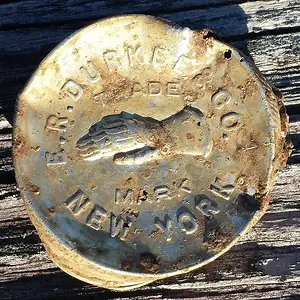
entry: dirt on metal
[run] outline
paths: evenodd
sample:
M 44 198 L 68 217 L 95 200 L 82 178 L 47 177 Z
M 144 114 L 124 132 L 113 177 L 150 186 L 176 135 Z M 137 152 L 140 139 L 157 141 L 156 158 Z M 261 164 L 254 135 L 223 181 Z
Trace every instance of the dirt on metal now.
M 279 92 L 266 81 L 251 61 L 234 48 L 218 40 L 210 30 L 193 31 L 154 17 L 139 15 L 129 15 L 104 19 L 79 31 L 63 42 L 44 59 L 18 98 L 13 137 L 13 151 L 16 177 L 30 217 L 38 232 L 51 259 L 66 272 L 79 279 L 101 287 L 120 291 L 137 288 L 156 280 L 192 271 L 210 262 L 231 248 L 261 217 L 267 208 L 278 170 L 285 166 L 292 147 L 287 138 L 288 118 Z

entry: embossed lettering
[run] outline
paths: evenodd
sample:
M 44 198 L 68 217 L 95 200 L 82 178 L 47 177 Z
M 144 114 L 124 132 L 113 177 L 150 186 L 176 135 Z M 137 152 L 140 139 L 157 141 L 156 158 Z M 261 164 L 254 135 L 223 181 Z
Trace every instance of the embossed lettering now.
M 179 96 L 181 95 L 180 84 L 176 82 L 168 82 L 167 85 L 167 95 L 170 96 Z
M 151 60 L 152 62 L 152 66 L 155 67 L 160 67 L 164 66 L 167 60 L 167 58 L 168 50 L 159 46 L 158 46 L 154 48 L 153 55 Z
M 92 210 L 88 216 L 86 220 L 86 224 L 92 228 L 96 230 L 100 230 L 102 228 L 102 224 L 105 220 L 107 218 L 107 214 L 106 210 L 99 205 L 95 204 Z
M 135 47 L 131 46 L 128 46 L 126 50 L 129 64 L 131 66 L 139 65 L 143 65 L 144 63 L 144 58 L 142 54 L 142 47 L 139 45 Z
M 161 186 L 158 186 L 154 188 L 154 191 L 157 195 L 157 199 L 156 197 L 157 202 L 159 202 L 161 198 L 168 198 L 168 199 L 170 198 L 169 193 L 169 188 L 165 185 Z
M 156 96 L 165 95 L 169 97 L 178 97 L 182 95 L 182 88 L 179 82 L 172 82 L 162 83 L 158 81 L 150 81 L 145 83 L 145 85 L 142 85 L 142 84 L 138 82 L 134 82 L 132 85 L 131 91 L 131 95 L 138 94 L 153 96 Z
M 139 204 L 147 200 L 150 200 L 149 202 L 151 203 L 152 201 L 149 199 L 147 191 L 143 189 L 140 189 L 137 200 L 137 204 Z
M 106 64 L 109 71 L 113 71 L 117 69 L 121 66 L 120 59 L 116 50 L 108 50 L 103 53 L 103 58 Z
M 224 105 L 229 103 L 230 101 L 230 96 L 227 90 L 222 89 L 214 94 L 213 95 L 211 99 L 212 103 L 214 104 L 216 108 L 220 108 L 224 106 Z
M 220 211 L 218 207 L 213 206 L 211 200 L 205 197 L 201 199 L 198 199 L 201 201 L 196 201 L 200 203 L 196 204 L 196 208 L 204 215 L 210 219 L 215 215 L 219 213 Z M 197 195 L 196 198 L 197 200 Z
M 226 200 L 229 200 L 230 198 L 231 193 L 234 191 L 234 186 L 231 184 L 224 183 L 221 179 L 217 177 L 214 183 L 210 185 L 210 190 L 215 194 L 218 196 L 219 196 Z
M 183 179 L 183 180 L 179 186 L 179 188 L 180 188 L 184 191 L 188 193 L 191 193 L 191 190 L 189 186 L 188 185 L 189 182 L 187 178 Z
M 47 166 L 48 165 L 61 165 L 66 164 L 66 155 L 64 150 L 59 151 L 61 152 L 55 152 L 51 153 L 49 152 L 45 152 L 45 157 Z
M 83 90 L 81 86 L 74 81 L 73 80 L 69 80 L 62 86 L 61 90 L 75 101 L 79 100 L 83 93 Z
M 172 235 L 171 229 L 173 222 L 170 217 L 166 214 L 164 218 L 164 220 L 161 220 L 157 217 L 155 217 L 154 222 L 154 226 L 156 226 L 164 235 L 167 241 L 171 241 L 172 238 L 171 233 Z
M 118 237 L 122 240 L 124 240 L 129 233 L 132 225 L 132 221 L 127 217 L 125 221 L 121 215 L 116 216 L 112 213 L 111 212 L 111 216 L 110 231 L 111 237 Z
M 104 91 L 103 91 L 99 93 L 95 95 L 94 94 L 93 100 L 94 98 L 95 103 L 100 104 L 103 106 L 105 106 L 106 99 L 107 97 Z
M 225 129 L 230 130 L 234 129 L 238 124 L 239 126 L 240 117 L 238 113 L 234 112 L 231 112 L 226 114 L 221 117 L 221 124 Z
M 183 232 L 188 235 L 193 234 L 197 229 L 198 225 L 195 219 L 191 213 L 187 211 L 186 211 L 179 214 L 177 220 L 180 227 L 182 231 Z
M 134 93 L 139 93 L 143 91 L 143 88 L 141 84 L 137 82 L 135 82 L 134 84 L 133 82 L 132 91 L 132 95 L 136 94 Z
M 156 96 L 160 95 L 162 90 L 161 85 L 161 83 L 157 81 L 150 81 L 148 84 L 149 95 L 152 96 Z
M 134 204 L 134 194 L 132 189 L 129 189 L 125 192 L 127 193 L 121 193 L 123 192 L 119 189 L 116 189 L 115 192 L 115 203 L 118 204 Z
M 84 192 L 79 189 L 71 196 L 65 201 L 66 206 L 70 209 L 73 214 L 79 214 L 84 210 L 87 208 L 88 204 L 90 204 L 91 201 L 90 200 L 84 193 Z
M 68 123 L 68 118 L 66 117 L 58 117 L 54 115 L 50 115 L 47 120 L 46 123 L 45 127 L 51 130 L 63 132 L 67 131 L 66 130 L 66 126 L 64 125 Z
M 87 63 L 87 67 L 82 66 L 80 69 L 80 71 L 82 71 L 88 80 L 89 82 L 93 83 L 97 82 L 100 78 L 100 74 L 96 67 L 92 61 L 88 61 Z

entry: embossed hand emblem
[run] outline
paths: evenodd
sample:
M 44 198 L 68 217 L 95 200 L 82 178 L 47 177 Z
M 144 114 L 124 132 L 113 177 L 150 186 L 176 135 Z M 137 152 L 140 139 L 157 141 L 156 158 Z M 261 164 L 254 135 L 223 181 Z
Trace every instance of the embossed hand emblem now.
M 161 121 L 151 118 L 123 112 L 116 115 L 105 116 L 98 122 L 91 126 L 88 133 L 78 140 L 76 145 L 80 154 L 84 160 L 94 161 L 105 157 L 112 156 L 115 163 L 124 165 L 139 164 L 155 159 L 161 159 L 176 154 L 197 155 L 207 157 L 211 151 L 212 143 L 208 126 L 206 121 L 201 111 L 193 107 L 187 106 L 182 110 L 175 114 Z

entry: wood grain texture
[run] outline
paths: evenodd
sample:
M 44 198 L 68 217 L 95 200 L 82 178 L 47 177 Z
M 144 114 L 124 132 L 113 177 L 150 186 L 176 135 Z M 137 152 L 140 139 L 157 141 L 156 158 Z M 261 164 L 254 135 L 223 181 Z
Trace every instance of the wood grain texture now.
M 141 0 L 131 1 L 119 0 L 101 1 L 79 0 L 52 1 L 40 0 L 5 0 L 0 2 L 0 299 L 174 299 L 300 299 L 300 98 L 300 2 L 296 0 L 243 1 L 239 0 L 212 0 L 151 1 Z M 15 182 L 11 153 L 12 120 L 16 96 L 45 55 L 70 34 L 81 27 L 103 17 L 124 13 L 146 13 L 164 17 L 181 25 L 197 29 L 208 27 L 214 30 L 225 40 L 250 55 L 262 73 L 279 88 L 285 97 L 285 101 L 290 117 L 290 137 L 295 146 L 287 167 L 280 172 L 268 212 L 263 218 L 234 248 L 214 262 L 193 273 L 159 281 L 136 291 L 119 293 L 105 290 L 80 282 L 59 270 L 49 259 L 28 217 Z
M 51 1 L 51 5 L 48 0 L 27 0 L 14 2 L 5 0 L 1 6 L 2 16 L 0 24 L 4 29 L 36 25 L 51 25 L 54 23 L 66 24 L 72 22 L 98 20 L 100 18 L 118 14 L 133 13 L 140 13 L 165 16 L 170 20 L 184 25 L 187 21 L 190 28 L 202 24 L 213 19 L 222 29 L 226 23 L 223 22 L 224 18 L 238 18 L 241 23 L 245 24 L 243 19 L 247 18 L 251 21 L 248 27 L 253 29 L 262 30 L 265 22 L 269 30 L 275 27 L 285 27 L 298 26 L 295 23 L 299 17 L 296 9 L 300 7 L 298 0 L 286 0 L 282 1 L 272 0 L 262 1 L 228 0 L 180 0 L 171 0 L 163 1 L 155 0 L 150 3 L 146 0 L 121 0 L 99 1 L 79 0 Z M 242 16 L 239 11 L 245 11 L 246 15 Z M 283 12 L 287 15 L 283 18 L 280 16 Z M 238 32 L 241 28 L 238 26 L 234 32 Z

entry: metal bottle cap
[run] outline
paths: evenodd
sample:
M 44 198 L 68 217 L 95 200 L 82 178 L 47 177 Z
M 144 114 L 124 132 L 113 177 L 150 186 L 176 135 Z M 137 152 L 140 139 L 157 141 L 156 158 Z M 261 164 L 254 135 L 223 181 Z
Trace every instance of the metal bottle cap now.
M 17 179 L 30 216 L 50 256 L 56 264 L 68 273 L 84 281 L 107 288 L 118 290 L 130 289 L 163 278 L 191 271 L 211 261 L 229 249 L 263 214 L 266 209 L 277 171 L 285 164 L 288 154 L 286 139 L 288 119 L 279 95 L 269 86 L 251 63 L 236 50 L 212 37 L 207 30 L 196 32 L 150 16 L 134 15 L 114 17 L 100 21 L 79 31 L 62 43 L 45 58 L 19 97 L 14 130 L 14 160 Z

